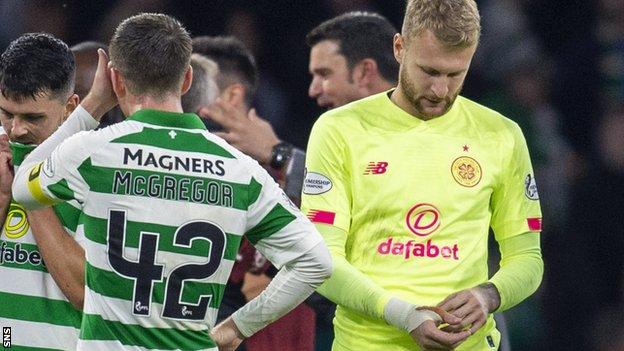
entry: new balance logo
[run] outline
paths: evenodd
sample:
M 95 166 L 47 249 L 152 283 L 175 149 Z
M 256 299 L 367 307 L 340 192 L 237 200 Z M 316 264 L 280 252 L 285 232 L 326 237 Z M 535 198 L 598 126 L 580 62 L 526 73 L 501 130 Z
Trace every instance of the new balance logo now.
M 388 162 L 382 161 L 378 161 L 380 162 L 369 162 L 365 170 L 364 175 L 365 175 L 374 174 L 372 175 L 382 174 L 386 172 L 387 170 Z

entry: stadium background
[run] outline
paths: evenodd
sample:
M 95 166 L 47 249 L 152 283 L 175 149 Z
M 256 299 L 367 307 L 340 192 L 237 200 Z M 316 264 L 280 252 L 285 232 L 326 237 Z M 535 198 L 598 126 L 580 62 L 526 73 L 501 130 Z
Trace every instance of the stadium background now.
M 538 181 L 544 213 L 543 249 L 546 274 L 541 287 L 533 297 L 506 313 L 514 350 L 624 350 L 624 105 L 624 0 L 479 0 L 483 28 L 481 42 L 462 94 L 501 112 L 521 125 L 528 141 Z M 304 148 L 312 124 L 321 112 L 306 94 L 310 78 L 307 68 L 309 50 L 304 41 L 305 34 L 317 24 L 340 13 L 353 10 L 379 11 L 400 29 L 404 7 L 404 0 L 257 0 L 253 1 L 201 0 L 191 1 L 165 0 L 71 1 L 34 0 L 0 0 L 0 49 L 24 32 L 43 31 L 51 33 L 72 45 L 85 40 L 108 42 L 114 28 L 122 19 L 139 12 L 163 12 L 173 15 L 183 22 L 193 35 L 232 34 L 242 39 L 255 54 L 260 70 L 260 89 L 255 102 L 260 115 L 271 121 L 280 137 Z

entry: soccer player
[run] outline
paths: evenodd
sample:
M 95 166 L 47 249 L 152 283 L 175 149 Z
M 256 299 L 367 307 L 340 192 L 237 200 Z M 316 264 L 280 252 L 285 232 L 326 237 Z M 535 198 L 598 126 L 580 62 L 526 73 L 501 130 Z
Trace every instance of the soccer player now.
M 28 211 L 11 199 L 11 177 L 3 172 L 0 178 L 0 219 L 3 224 L 0 246 L 0 327 L 11 327 L 13 347 L 42 350 L 75 350 L 77 342 L 81 317 L 84 262 L 84 251 L 74 238 L 78 239 L 77 229 L 80 205 L 74 201 L 57 205 L 52 209 Z M 50 35 L 42 33 L 24 34 L 12 42 L 0 58 L 0 122 L 10 142 L 11 158 L 15 169 L 19 169 L 26 154 L 50 136 L 78 105 L 79 98 L 74 92 L 75 65 L 73 56 L 66 44 Z M 97 121 L 91 119 L 92 126 L 97 126 Z M 39 237 L 45 231 L 47 236 Z
M 409 0 L 401 34 L 394 36 L 394 52 L 400 67 L 398 88 L 332 110 L 322 115 L 313 127 L 308 146 L 302 208 L 317 226 L 330 247 L 334 261 L 334 274 L 319 290 L 339 305 L 335 321 L 334 350 L 376 349 L 391 350 L 437 349 L 489 350 L 498 348 L 499 336 L 490 313 L 511 308 L 536 290 L 541 280 L 543 265 L 539 243 L 541 215 L 536 186 L 525 140 L 518 126 L 498 113 L 458 95 L 480 38 L 480 19 L 476 4 L 471 0 Z M 488 281 L 487 242 L 489 228 L 493 229 L 502 254 L 501 267 Z M 439 331 L 440 316 L 424 316 L 415 306 L 437 304 L 449 327 Z
M 190 66 L 191 40 L 185 29 L 173 18 L 158 14 L 142 14 L 125 19 L 117 28 L 110 44 L 110 70 L 102 49 L 94 84 L 90 92 L 66 123 L 26 158 L 16 175 L 12 191 L 16 200 L 29 209 L 74 199 L 84 204 L 81 219 L 86 237 L 85 301 L 78 350 L 178 349 L 234 349 L 240 342 L 303 301 L 332 272 L 329 252 L 313 225 L 291 204 L 283 193 L 258 164 L 206 130 L 197 115 L 181 113 L 180 96 L 189 89 L 192 79 Z M 243 234 L 278 267 L 283 267 L 265 291 L 211 331 L 226 281 Z M 118 102 L 128 120 L 97 131 L 68 135 L 86 127 L 81 122 L 88 114 L 98 118 Z

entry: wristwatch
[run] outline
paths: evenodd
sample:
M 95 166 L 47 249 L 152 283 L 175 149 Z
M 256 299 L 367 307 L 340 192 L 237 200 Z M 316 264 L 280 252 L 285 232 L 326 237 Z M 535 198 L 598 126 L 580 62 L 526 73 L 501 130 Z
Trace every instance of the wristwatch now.
M 292 154 L 293 145 L 287 142 L 283 141 L 273 146 L 271 154 L 270 166 L 275 169 L 281 169 L 284 165 L 290 158 Z

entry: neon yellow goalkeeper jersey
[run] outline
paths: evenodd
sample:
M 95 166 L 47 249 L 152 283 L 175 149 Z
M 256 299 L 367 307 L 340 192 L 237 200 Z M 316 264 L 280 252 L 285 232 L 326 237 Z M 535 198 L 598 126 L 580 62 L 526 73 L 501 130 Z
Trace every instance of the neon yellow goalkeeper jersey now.
M 376 283 L 396 296 L 419 305 L 436 305 L 451 293 L 476 286 L 488 279 L 487 254 L 488 233 L 491 226 L 498 241 L 531 231 L 541 231 L 541 212 L 529 154 L 520 128 L 513 122 L 494 111 L 460 96 L 444 116 L 425 121 L 413 117 L 393 103 L 387 91 L 330 111 L 321 116 L 314 126 L 309 140 L 302 204 L 303 210 L 313 222 L 323 225 L 332 225 L 348 232 L 345 251 L 347 260 Z M 334 350 L 418 350 L 407 333 L 385 323 L 339 305 L 334 322 L 336 331 Z M 489 350 L 497 348 L 500 336 L 491 317 L 485 326 L 460 346 L 458 350 Z

